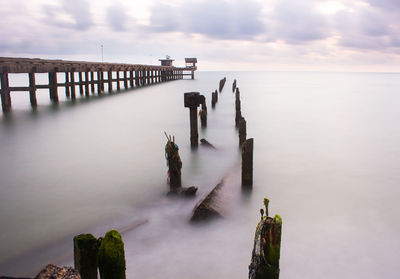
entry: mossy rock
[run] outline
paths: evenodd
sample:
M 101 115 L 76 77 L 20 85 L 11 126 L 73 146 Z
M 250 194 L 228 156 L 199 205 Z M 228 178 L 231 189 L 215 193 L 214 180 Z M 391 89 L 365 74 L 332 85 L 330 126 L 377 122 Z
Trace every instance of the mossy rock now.
M 126 277 L 125 270 L 126 272 L 126 267 L 124 249 L 124 244 L 121 236 L 118 231 L 112 230 L 107 232 L 105 236 L 101 241 L 98 253 L 98 263 L 100 274 L 100 278 L 105 279 L 125 279 Z

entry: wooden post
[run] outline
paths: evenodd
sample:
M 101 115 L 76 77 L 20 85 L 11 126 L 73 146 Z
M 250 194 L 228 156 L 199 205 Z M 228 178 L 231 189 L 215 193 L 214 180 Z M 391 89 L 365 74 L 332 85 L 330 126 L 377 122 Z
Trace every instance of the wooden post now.
M 100 85 L 101 83 L 101 92 L 105 92 L 105 84 L 104 73 L 102 69 L 100 72 L 101 81 Z
M 255 139 L 251 138 L 245 141 L 242 146 L 242 188 L 252 188 L 253 182 L 253 150 L 254 140 Z
M 239 122 L 239 147 L 241 148 L 246 139 L 247 134 L 246 131 L 246 122 L 245 118 L 241 117 L 240 121 Z
M 124 88 L 125 90 L 128 89 L 128 81 L 127 72 L 128 71 L 124 70 Z
M 35 74 L 36 73 L 33 72 L 29 73 L 29 87 L 30 99 L 31 107 L 33 108 L 37 106 L 36 89 Z
M 81 96 L 83 96 L 84 92 L 83 91 L 83 76 L 81 70 L 79 73 L 79 91 Z
M 201 102 L 200 93 L 196 92 L 187 92 L 189 93 L 184 93 L 184 106 L 190 109 L 190 133 L 191 147 L 193 148 L 197 148 L 198 146 L 198 127 L 197 112 L 197 108 L 200 104 Z
M 167 143 L 165 147 L 165 154 L 167 161 L 169 178 L 170 190 L 172 191 L 177 190 L 177 189 L 182 187 L 181 180 L 181 173 L 182 163 L 181 159 L 179 155 L 179 148 L 177 144 L 174 142 L 175 138 L 170 136 L 166 135 L 168 139 Z
M 111 94 L 113 86 L 112 83 L 112 72 L 113 71 L 109 70 L 107 75 L 108 79 L 108 90 Z
M 232 91 L 235 92 L 236 86 L 236 79 L 234 79 L 234 81 L 232 85 Z
M 97 272 L 97 264 L 98 240 L 91 234 L 81 234 L 76 236 L 75 236 L 73 240 L 74 244 L 74 265 L 75 269 L 79 271 L 82 279 L 98 279 Z
M 215 94 L 216 104 L 218 101 L 218 94 L 217 90 L 215 90 Z
M 65 72 L 65 90 L 66 98 L 70 98 L 70 85 L 69 78 L 70 74 L 69 72 Z
M 8 73 L 5 69 L 0 75 L 1 75 L 1 94 L 2 108 L 3 112 L 7 112 L 11 110 L 11 98 L 9 84 Z
M 121 236 L 117 230 L 112 230 L 107 232 L 105 236 L 101 241 L 98 253 L 98 263 L 100 275 L 100 279 L 126 279 L 125 269 L 126 270 L 125 256 L 124 249 L 124 244 Z
M 203 128 L 207 127 L 207 112 L 206 99 L 204 95 L 200 95 L 201 105 L 201 109 L 199 113 L 200 114 L 201 126 Z
M 94 73 L 91 69 L 90 74 L 90 78 L 91 82 L 90 80 L 91 88 L 91 93 L 94 93 L 95 91 L 95 82 Z
M 216 93 L 214 92 L 212 92 L 211 104 L 213 109 L 215 108 L 216 102 Z
M 98 95 L 101 95 L 102 90 L 101 79 L 101 73 L 103 72 L 97 71 L 97 89 Z
M 264 216 L 264 210 L 260 208 L 261 219 L 257 226 L 255 235 L 251 261 L 249 268 L 249 279 L 279 279 L 280 267 L 279 267 L 281 244 L 282 219 L 279 215 L 275 215 L 274 218 L 268 216 L 268 206 L 269 200 L 264 198 L 264 203 L 266 212 L 266 216 Z
M 55 103 L 59 102 L 58 101 L 58 93 L 57 78 L 57 74 L 56 70 L 53 71 L 48 73 L 49 77 L 49 86 L 50 100 Z
M 88 97 L 90 96 L 89 89 L 89 74 L 88 69 L 85 73 L 85 96 Z
M 133 88 L 134 86 L 134 71 L 132 70 L 130 70 L 130 87 Z
M 119 73 L 120 75 L 120 71 L 119 68 L 116 72 L 117 87 L 117 91 L 120 91 L 120 77 Z
M 75 81 L 75 73 L 76 72 L 72 71 L 70 73 L 70 78 L 71 94 L 71 98 L 72 100 L 76 99 Z

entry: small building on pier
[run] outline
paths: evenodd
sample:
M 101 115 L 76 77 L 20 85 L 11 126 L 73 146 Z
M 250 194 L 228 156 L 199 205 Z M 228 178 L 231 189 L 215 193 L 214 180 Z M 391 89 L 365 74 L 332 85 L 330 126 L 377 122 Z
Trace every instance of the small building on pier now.
M 167 54 L 166 59 L 159 59 L 160 62 L 161 60 L 161 66 L 171 66 L 172 68 L 174 59 L 171 59 L 169 55 L 168 56 Z

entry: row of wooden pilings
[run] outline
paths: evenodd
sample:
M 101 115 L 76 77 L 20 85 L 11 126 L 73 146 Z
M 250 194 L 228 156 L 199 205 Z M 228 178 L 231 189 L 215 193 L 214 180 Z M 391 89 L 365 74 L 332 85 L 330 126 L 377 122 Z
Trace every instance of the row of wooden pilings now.
M 0 79 L 2 108 L 3 112 L 7 112 L 11 110 L 11 92 L 16 91 L 22 91 L 29 92 L 31 106 L 36 108 L 37 104 L 36 93 L 37 89 L 48 89 L 50 98 L 53 103 L 59 102 L 58 87 L 64 87 L 66 98 L 71 99 L 75 99 L 78 91 L 81 96 L 89 97 L 91 93 L 100 95 L 105 91 L 106 85 L 109 92 L 113 92 L 115 83 L 116 90 L 121 90 L 121 82 L 125 89 L 144 86 L 172 80 L 183 79 L 184 76 L 192 76 L 192 73 L 188 74 L 184 72 L 185 68 L 162 66 L 127 64 L 80 62 L 57 60 L 27 59 L 15 58 L 0 58 Z M 9 80 L 9 74 L 18 74 L 24 73 L 29 76 L 29 86 L 11 86 Z M 36 76 L 37 73 L 48 74 L 48 84 L 36 84 Z M 64 82 L 58 82 L 60 75 L 64 75 Z

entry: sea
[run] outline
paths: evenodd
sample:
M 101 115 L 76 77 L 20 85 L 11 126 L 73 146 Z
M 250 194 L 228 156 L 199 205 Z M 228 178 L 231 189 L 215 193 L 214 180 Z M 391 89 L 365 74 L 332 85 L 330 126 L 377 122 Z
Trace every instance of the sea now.
M 48 263 L 73 266 L 73 236 L 82 233 L 90 233 L 99 238 L 111 229 L 121 230 L 124 243 L 128 278 L 242 278 L 247 278 L 256 226 L 259 220 L 264 198 L 269 198 L 269 216 L 279 215 L 283 218 L 280 266 L 280 278 L 398 278 L 400 271 L 400 126 L 397 122 L 400 118 L 400 73 L 387 73 L 197 71 L 194 80 L 185 79 L 87 98 L 80 96 L 73 102 L 66 99 L 63 89 L 59 88 L 60 104 L 50 104 L 48 90 L 38 90 L 38 109 L 31 110 L 28 92 L 12 92 L 12 113 L 0 115 L 0 275 L 33 277 Z M 247 122 L 247 138 L 254 138 L 254 180 L 252 192 L 240 192 L 240 183 L 231 188 L 230 202 L 223 218 L 197 225 L 188 222 L 195 204 L 233 170 L 235 179 L 240 180 L 241 153 L 238 144 L 238 132 L 235 128 L 235 96 L 232 92 L 232 83 L 235 78 L 240 89 L 242 114 Z M 183 164 L 182 179 L 183 186 L 198 186 L 197 196 L 192 199 L 168 198 L 167 169 L 164 147 L 167 141 L 164 132 L 175 137 Z M 205 96 L 208 108 L 208 127 L 199 129 L 199 138 L 206 138 L 216 149 L 199 148 L 193 151 L 190 146 L 189 110 L 184 107 L 184 92 L 199 92 Z M 211 94 L 225 76 L 227 80 L 214 110 L 211 106 Z M 16 87 L 28 84 L 28 75 L 10 75 L 10 83 Z M 47 83 L 47 75 L 37 74 L 37 83 Z

